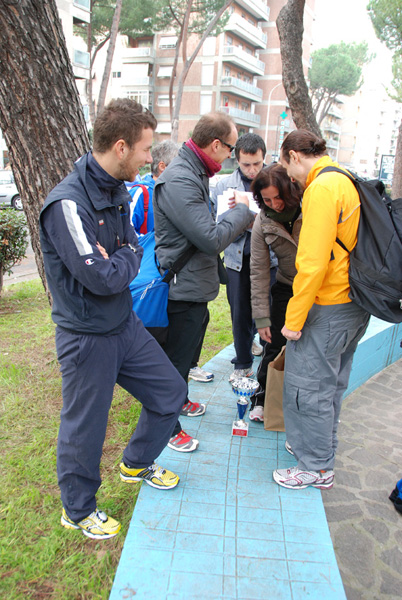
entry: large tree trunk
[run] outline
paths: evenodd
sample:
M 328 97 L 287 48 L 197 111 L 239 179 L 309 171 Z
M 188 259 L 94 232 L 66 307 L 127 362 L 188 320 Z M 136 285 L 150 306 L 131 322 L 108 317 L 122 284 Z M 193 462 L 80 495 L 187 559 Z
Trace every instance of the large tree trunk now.
M 96 111 L 98 113 L 102 110 L 105 104 L 105 99 L 111 71 L 113 58 L 119 26 L 122 4 L 122 0 L 116 0 L 116 5 L 113 18 L 110 35 L 110 39 L 107 54 L 104 71 L 99 94 L 98 105 Z
M 392 198 L 394 199 L 402 197 L 402 120 L 399 129 L 395 157 L 392 190 Z
M 38 217 L 45 198 L 51 189 L 71 170 L 74 161 L 88 149 L 89 142 L 82 110 L 56 6 L 55 0 L 44 0 L 34 2 L 30 0 L 0 0 L 0 62 L 2 69 L 0 80 L 0 124 L 8 149 L 11 163 L 27 219 L 31 242 L 40 276 L 47 290 L 39 239 Z
M 279 35 L 282 64 L 282 79 L 292 113 L 292 118 L 298 129 L 302 128 L 310 131 L 321 137 L 321 132 L 314 115 L 312 105 L 304 75 L 302 61 L 303 19 L 305 0 L 288 0 L 287 4 L 280 10 L 276 23 Z

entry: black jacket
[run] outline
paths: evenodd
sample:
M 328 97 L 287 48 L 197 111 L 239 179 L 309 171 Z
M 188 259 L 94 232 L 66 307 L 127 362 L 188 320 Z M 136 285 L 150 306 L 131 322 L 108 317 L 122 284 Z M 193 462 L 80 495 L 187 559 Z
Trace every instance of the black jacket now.
M 45 201 L 40 217 L 40 236 L 47 281 L 53 298 L 52 317 L 56 324 L 69 331 L 86 334 L 111 334 L 122 330 L 132 310 L 132 299 L 128 286 L 138 272 L 143 251 L 138 241 L 129 219 L 129 205 L 130 197 L 123 183 L 111 177 L 96 163 L 110 187 L 102 187 L 88 170 L 88 160 L 94 160 L 88 153 L 77 161 L 73 172 L 52 190 Z M 96 246 L 98 241 L 105 249 L 110 259 L 104 259 Z M 134 249 L 125 244 L 132 245 Z

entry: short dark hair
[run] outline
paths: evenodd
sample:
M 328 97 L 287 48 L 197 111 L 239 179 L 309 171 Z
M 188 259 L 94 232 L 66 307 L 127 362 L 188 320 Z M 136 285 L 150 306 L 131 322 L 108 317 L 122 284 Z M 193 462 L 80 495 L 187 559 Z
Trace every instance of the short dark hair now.
M 159 172 L 158 165 L 162 160 L 166 166 L 177 156 L 179 150 L 179 146 L 171 140 L 165 140 L 152 148 L 151 152 L 152 158 L 151 171 L 152 175 L 158 176 Z
M 261 190 L 271 186 L 277 187 L 279 193 L 279 197 L 284 201 L 286 210 L 295 208 L 300 204 L 302 193 L 298 185 L 291 180 L 288 176 L 285 168 L 277 162 L 267 167 L 263 168 L 253 180 L 251 186 L 251 191 L 256 202 L 260 209 L 266 207 L 261 195 Z
M 326 141 L 309 131 L 304 129 L 299 129 L 291 132 L 286 136 L 281 147 L 281 153 L 286 162 L 289 163 L 290 159 L 289 151 L 291 150 L 302 153 L 307 156 L 319 157 L 327 154 L 326 149 Z
M 240 157 L 240 151 L 246 154 L 256 154 L 260 149 L 264 159 L 266 152 L 266 146 L 264 141 L 262 137 L 256 134 L 252 133 L 246 133 L 237 139 L 235 150 L 235 156 L 238 161 Z
M 131 149 L 141 138 L 143 129 L 151 128 L 152 130 L 156 130 L 157 122 L 153 114 L 139 103 L 133 100 L 127 99 L 117 99 L 111 101 L 96 118 L 93 130 L 93 148 L 95 152 L 103 153 L 109 150 L 119 139 L 123 139 Z
M 191 137 L 194 143 L 201 149 L 206 148 L 210 143 L 216 139 L 226 142 L 232 131 L 234 126 L 234 122 L 230 116 L 222 112 L 214 112 L 203 115 L 197 123 L 194 129 Z

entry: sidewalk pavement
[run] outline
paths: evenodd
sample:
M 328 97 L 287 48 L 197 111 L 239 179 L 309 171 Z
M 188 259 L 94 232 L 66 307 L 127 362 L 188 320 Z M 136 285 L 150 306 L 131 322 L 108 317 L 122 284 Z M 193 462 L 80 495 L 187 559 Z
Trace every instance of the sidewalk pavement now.
M 166 448 L 159 461 L 162 465 L 177 471 L 181 477 L 180 485 L 174 490 L 159 494 L 143 484 L 135 509 L 109 600 L 128 598 L 155 600 L 176 600 L 188 598 L 204 600 L 230 599 L 299 600 L 306 598 L 361 600 L 397 599 L 402 597 L 402 518 L 388 498 L 398 479 L 402 477 L 401 395 L 402 387 L 402 360 L 398 361 L 374 377 L 347 397 L 344 403 L 339 432 L 340 442 L 335 471 L 334 489 L 321 492 L 312 488 L 296 491 L 281 488 L 272 482 L 272 468 L 291 466 L 293 459 L 283 449 L 285 434 L 264 431 L 262 423 L 250 423 L 249 438 L 231 438 L 231 422 L 235 416 L 235 398 L 227 381 L 231 369 L 230 360 L 233 350 L 230 345 L 205 366 L 216 373 L 214 383 L 190 383 L 190 398 L 194 401 L 208 401 L 207 413 L 200 419 L 182 419 L 185 430 L 200 437 L 200 447 L 194 454 L 178 454 Z
M 396 600 L 402 598 L 402 515 L 396 511 L 388 497 L 402 475 L 402 360 L 399 360 L 371 378 L 344 400 L 339 431 L 339 445 L 335 467 L 335 485 L 329 493 L 322 492 L 325 509 L 338 564 L 348 600 Z

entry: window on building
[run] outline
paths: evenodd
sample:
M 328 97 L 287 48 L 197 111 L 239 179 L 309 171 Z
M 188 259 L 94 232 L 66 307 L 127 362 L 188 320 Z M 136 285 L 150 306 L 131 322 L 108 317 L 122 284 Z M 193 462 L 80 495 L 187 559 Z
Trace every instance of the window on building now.
M 239 100 L 235 100 L 235 108 L 239 108 Z
M 208 94 L 201 93 L 200 96 L 200 114 L 202 115 L 210 112 L 211 111 L 212 101 L 212 93 L 206 93 Z
M 228 96 L 225 96 L 224 94 L 223 99 L 223 106 L 229 106 L 229 100 Z
M 203 56 L 213 56 L 215 55 L 216 47 L 216 39 L 217 38 L 209 36 L 211 37 L 207 37 L 202 47 Z
M 113 72 L 112 73 L 112 78 L 121 78 L 121 72 L 115 72 L 117 71 Z
M 226 36 L 226 45 L 231 46 L 233 45 L 233 38 L 231 36 L 227 35 Z
M 229 77 L 231 74 L 231 70 L 229 68 L 225 68 L 225 77 Z
M 160 107 L 169 107 L 169 95 L 158 95 L 157 105 Z M 173 106 L 175 102 L 175 95 L 173 95 Z
M 202 66 L 201 79 L 201 85 L 213 85 L 214 67 L 214 65 L 203 64 Z
M 173 66 L 159 66 L 159 69 L 157 75 L 158 78 L 171 77 L 173 68 Z
M 162 49 L 173 49 L 176 47 L 178 38 L 176 37 L 178 36 L 164 36 L 166 37 L 161 37 L 159 44 L 159 48 Z
M 141 104 L 146 107 L 150 106 L 149 105 L 149 92 L 146 90 L 129 90 L 126 94 L 128 98 L 137 102 Z
M 73 5 L 83 9 L 90 11 L 90 0 L 74 0 Z
M 249 110 L 249 104 L 244 102 L 242 102 L 242 106 L 241 104 L 242 110 L 247 111 Z

